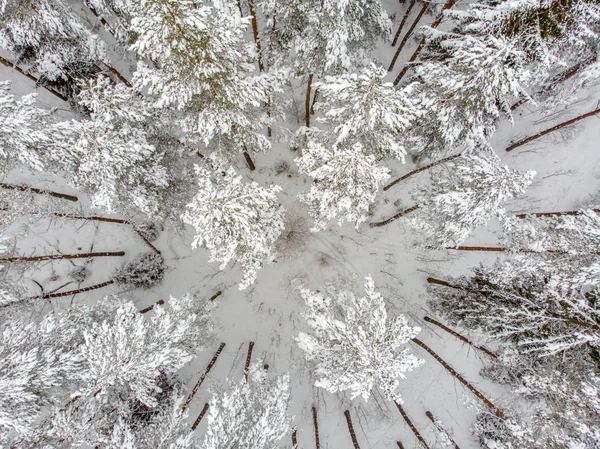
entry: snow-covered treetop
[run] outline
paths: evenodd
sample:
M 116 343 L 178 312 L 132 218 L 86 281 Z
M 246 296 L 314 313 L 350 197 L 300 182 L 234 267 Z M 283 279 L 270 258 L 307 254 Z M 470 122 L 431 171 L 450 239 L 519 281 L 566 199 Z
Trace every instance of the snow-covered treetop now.
M 468 237 L 472 230 L 487 223 L 493 215 L 503 220 L 505 212 L 502 206 L 503 202 L 522 193 L 532 182 L 535 172 L 531 171 L 521 173 L 501 164 L 499 158 L 494 154 L 487 155 L 481 154 L 467 154 L 434 171 L 428 184 L 421 187 L 413 196 L 421 206 L 417 218 L 412 220 L 412 224 L 427 235 L 426 245 L 440 247 L 457 246 Z
M 224 171 L 219 168 L 214 172 L 203 166 L 195 166 L 198 179 L 198 192 L 182 216 L 182 220 L 196 229 L 196 234 L 192 244 L 193 249 L 204 245 L 211 253 L 210 261 L 219 261 L 221 271 L 232 260 L 240 263 L 243 273 L 240 289 L 245 289 L 256 280 L 257 272 L 263 264 L 273 259 L 274 243 L 283 230 L 285 210 L 280 204 L 276 195 L 282 188 L 275 185 L 264 188 L 255 183 L 244 183 L 231 166 Z
M 313 231 L 321 230 L 326 228 L 331 219 L 336 219 L 340 226 L 345 222 L 354 222 L 357 227 L 368 218 L 369 208 L 374 201 L 380 187 L 389 177 L 389 169 L 376 164 L 376 156 L 366 154 L 361 143 L 357 142 L 348 147 L 344 143 L 331 147 L 327 147 L 319 143 L 309 141 L 301 156 L 295 160 L 300 172 L 314 178 L 308 193 L 299 194 L 299 199 L 310 207 L 310 212 L 314 219 Z
M 300 333 L 297 340 L 308 359 L 316 362 L 316 385 L 332 393 L 349 390 L 352 399 L 358 396 L 368 401 L 374 388 L 380 387 L 388 399 L 403 402 L 397 390 L 406 372 L 411 371 L 424 362 L 411 354 L 405 344 L 420 332 L 420 328 L 409 326 L 405 316 L 388 317 L 384 301 L 380 294 L 376 292 L 373 279 L 369 275 L 365 279 L 365 297 L 356 297 L 351 291 L 337 291 L 333 286 L 329 286 L 327 296 L 319 292 L 314 292 L 305 287 L 300 287 L 300 293 L 310 309 L 304 314 L 308 325 L 312 328 L 313 334 Z
M 407 129 L 422 112 L 411 92 L 411 86 L 397 90 L 391 83 L 382 81 L 388 72 L 382 67 L 372 64 L 357 74 L 346 74 L 335 77 L 325 77 L 324 81 L 314 85 L 320 92 L 321 98 L 316 107 L 325 115 L 317 120 L 333 125 L 336 136 L 332 143 L 336 145 L 360 142 L 367 153 L 375 155 L 379 158 L 389 156 L 404 160 L 406 153 L 403 143 Z
M 244 378 L 238 385 L 231 385 L 229 390 L 214 397 L 210 403 L 209 413 L 207 417 L 208 425 L 205 437 L 200 446 L 201 449 L 220 449 L 224 448 L 255 449 L 276 449 L 280 447 L 276 442 L 289 435 L 291 418 L 286 415 L 290 396 L 290 380 L 289 375 L 284 375 L 271 379 L 261 372 L 263 368 L 255 365 L 251 368 L 248 382 Z

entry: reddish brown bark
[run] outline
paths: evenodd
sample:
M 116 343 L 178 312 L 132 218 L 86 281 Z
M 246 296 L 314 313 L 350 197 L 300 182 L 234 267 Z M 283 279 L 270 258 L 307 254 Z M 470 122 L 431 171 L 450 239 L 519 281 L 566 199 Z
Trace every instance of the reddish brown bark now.
M 430 355 L 440 363 L 445 369 L 468 389 L 487 406 L 499 417 L 503 419 L 505 418 L 505 414 L 471 384 L 442 359 L 432 349 L 417 338 L 413 338 L 411 341 L 427 351 Z
M 192 430 L 195 430 L 198 426 L 205 415 L 209 408 L 209 403 L 205 403 L 205 404 L 202 410 L 194 422 L 192 426 Z
M 436 427 L 437 428 L 439 432 L 443 433 L 454 446 L 454 449 L 460 449 L 460 448 L 456 443 L 450 436 L 446 430 L 442 427 L 441 428 L 431 412 L 430 411 L 426 411 L 426 415 Z
M 182 411 L 185 411 L 189 406 L 195 395 L 205 379 L 208 374 L 216 362 L 224 347 L 225 347 L 225 343 L 221 343 L 218 349 L 209 363 L 207 367 L 191 391 L 182 407 Z
M 262 59 L 261 45 L 259 36 L 258 27 L 256 16 L 254 8 L 254 0 L 248 0 L 249 12 L 252 17 L 251 21 L 252 25 L 253 33 L 254 38 L 257 52 L 257 56 L 259 71 L 262 72 L 264 71 L 264 67 Z
M 404 420 L 418 440 L 423 446 L 425 449 L 429 449 L 429 446 L 408 416 L 402 407 L 397 401 L 395 403 L 398 409 Z M 402 445 L 400 442 L 399 446 L 402 447 Z
M 404 76 L 410 67 L 413 62 L 417 59 L 425 44 L 425 40 L 422 39 L 413 54 L 410 58 L 394 81 L 394 85 L 398 84 Z M 442 9 L 442 10 L 438 15 L 436 19 L 429 27 L 436 29 L 443 19 L 444 15 L 444 11 L 448 10 L 455 4 L 456 0 L 448 0 Z
M 249 344 L 244 370 L 244 376 L 246 381 L 248 381 L 249 368 L 250 366 L 251 358 L 254 345 L 255 344 L 252 340 Z
M 314 433 L 315 439 L 316 449 L 320 449 L 320 444 L 319 433 L 317 416 L 317 412 L 316 407 L 313 406 L 312 409 L 313 419 Z
M 37 84 L 35 86 L 40 85 L 46 90 L 60 99 L 66 102 L 68 101 L 68 98 L 52 89 L 40 84 L 38 84 L 39 80 L 31 74 L 27 73 L 22 69 L 16 65 L 9 61 L 1 57 L 0 58 L 0 63 L 6 66 L 15 70 L 31 80 Z
M 75 196 L 48 190 L 33 188 L 28 186 L 22 185 L 17 185 L 2 183 L 0 183 L 0 188 L 11 190 L 22 191 L 29 191 L 37 194 L 48 195 L 57 198 L 63 199 L 74 202 L 78 202 L 78 197 Z
M 565 216 L 578 216 L 584 214 L 580 211 L 564 211 L 560 212 L 548 212 L 530 213 L 516 214 L 515 217 L 522 219 L 526 218 L 530 216 L 537 217 L 542 217 Z M 596 213 L 600 213 L 600 209 L 592 209 L 592 211 Z
M 486 348 L 482 346 L 477 345 L 467 338 L 455 331 L 449 328 L 443 324 L 425 315 L 424 321 L 431 323 L 439 327 L 448 333 L 454 336 L 462 341 L 479 350 L 483 352 L 493 358 L 499 358 L 496 354 Z M 431 278 L 428 278 L 428 282 Z M 430 282 L 433 283 L 438 283 L 436 282 Z M 439 285 L 444 285 L 443 283 Z
M 150 312 L 156 305 L 162 305 L 164 304 L 164 300 L 160 299 L 162 300 L 159 300 L 155 303 L 139 311 L 142 315 L 143 314 Z
M 307 89 L 305 103 L 305 125 L 306 127 L 310 127 L 310 117 L 311 95 L 311 91 L 313 79 L 313 74 L 311 73 L 308 77 Z
M 254 171 L 256 168 L 254 163 L 252 159 L 245 146 L 244 145 L 243 155 L 247 164 L 248 168 L 252 171 Z
M 404 449 L 404 448 L 403 444 L 399 441 L 396 442 L 396 443 L 399 449 Z
M 407 214 L 416 210 L 419 208 L 419 205 L 415 205 L 410 208 L 402 211 L 391 217 L 385 220 L 380 222 L 370 223 L 370 227 L 379 227 L 384 226 Z
M 518 141 L 506 148 L 506 151 L 509 152 L 513 150 L 534 140 L 536 140 L 546 135 L 585 119 L 594 116 L 600 112 L 600 108 L 599 108 L 584 114 L 580 115 L 574 118 L 540 132 L 534 135 Z
M 569 254 L 569 251 L 547 249 L 549 250 L 538 251 L 526 249 L 511 249 L 503 247 L 490 247 L 468 246 L 459 246 L 455 247 L 447 247 L 444 249 L 451 250 L 467 251 L 484 252 L 505 252 L 526 253 L 543 254 L 541 253 L 557 254 L 562 255 Z M 589 254 L 600 254 L 600 252 L 592 252 Z
M 24 257 L 26 256 L 14 257 L 0 258 L 0 262 L 8 263 L 21 261 L 26 262 L 35 262 L 49 260 L 60 260 L 67 259 L 65 260 L 85 258 L 106 257 L 117 257 L 124 256 L 126 252 L 120 251 L 118 252 L 98 252 L 92 253 L 70 254 L 61 254 L 40 256 L 36 256 Z
M 422 7 L 405 36 L 404 37 L 395 53 L 388 69 L 388 71 L 393 70 L 395 64 L 402 50 L 408 41 L 419 22 L 423 16 L 426 12 L 429 6 L 429 2 L 425 1 Z
M 351 418 L 350 413 L 347 409 L 344 413 L 346 419 L 349 432 L 355 449 L 360 449 L 353 426 Z
M 124 84 L 128 87 L 131 88 L 133 87 L 131 83 L 116 69 L 105 62 L 102 61 L 102 64 L 112 73 Z
M 114 283 L 114 280 L 110 280 L 105 282 L 82 288 L 75 290 L 64 292 L 47 294 L 33 297 L 29 299 L 48 299 L 68 296 L 75 295 L 81 293 L 98 289 L 105 287 Z
M 412 9 L 416 3 L 416 0 L 412 0 L 407 9 L 398 28 L 391 45 L 394 46 L 396 45 L 402 30 L 409 16 Z
M 389 184 L 384 187 L 383 190 L 386 191 L 395 185 L 404 180 L 416 174 L 420 173 L 436 166 L 453 160 L 463 155 L 459 152 L 458 154 L 452 155 L 429 164 L 425 166 L 418 169 L 414 170 L 403 176 L 395 180 Z

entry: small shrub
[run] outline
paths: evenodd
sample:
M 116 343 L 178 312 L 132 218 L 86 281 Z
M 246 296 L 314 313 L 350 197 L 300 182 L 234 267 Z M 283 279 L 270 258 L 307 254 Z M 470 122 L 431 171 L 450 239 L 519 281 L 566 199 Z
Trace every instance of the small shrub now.
M 299 257 L 304 251 L 313 235 L 310 230 L 311 222 L 306 216 L 297 210 L 289 210 L 284 221 L 285 227 L 276 243 L 276 250 L 279 257 L 284 260 L 290 260 Z
M 162 256 L 155 253 L 144 253 L 135 258 L 134 260 L 126 264 L 120 269 L 116 271 L 114 277 L 115 283 L 129 287 L 146 289 L 151 288 L 158 284 L 163 280 L 166 267 Z
M 69 277 L 71 278 L 75 281 L 79 283 L 80 283 L 84 282 L 90 273 L 86 266 L 81 265 L 75 268 L 69 273 Z

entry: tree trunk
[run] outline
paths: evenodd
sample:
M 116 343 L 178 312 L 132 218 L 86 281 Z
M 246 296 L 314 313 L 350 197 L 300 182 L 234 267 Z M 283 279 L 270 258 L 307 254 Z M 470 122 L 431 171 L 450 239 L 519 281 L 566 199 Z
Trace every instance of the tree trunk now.
M 426 415 L 431 421 L 435 426 L 440 433 L 444 434 L 444 435 L 454 447 L 454 449 L 460 449 L 460 448 L 450 436 L 446 430 L 447 429 L 445 429 L 439 425 L 439 421 L 436 421 L 436 420 L 433 415 L 430 411 L 426 411 Z
M 0 262 L 4 263 L 21 262 L 34 262 L 50 260 L 67 260 L 84 258 L 107 257 L 117 257 L 124 256 L 126 252 L 121 251 L 117 252 L 99 252 L 93 253 L 71 254 L 63 254 L 40 256 L 35 256 L 27 257 L 23 256 L 15 257 L 0 258 Z
M 539 217 L 567 216 L 579 216 L 584 213 L 580 211 L 564 211 L 562 212 L 554 212 L 532 213 L 528 213 L 516 214 L 515 217 L 522 219 L 526 218 L 530 216 Z M 600 209 L 592 209 L 592 211 L 596 213 L 600 213 Z
M 253 351 L 254 343 L 252 340 L 249 344 L 244 370 L 244 376 L 246 381 L 248 381 L 249 369 L 251 361 L 252 351 Z
M 314 433 L 315 439 L 316 449 L 320 449 L 319 430 L 318 428 L 317 411 L 314 405 L 312 408 L 313 419 Z
M 419 346 L 424 349 L 432 356 L 453 376 L 466 387 L 478 398 L 496 414 L 500 418 L 504 419 L 506 418 L 505 414 L 481 393 L 471 384 L 467 381 L 457 372 L 449 365 L 436 354 L 432 349 L 417 338 L 410 340 Z
M 112 284 L 116 281 L 110 280 L 105 282 L 82 288 L 75 290 L 65 292 L 46 294 L 48 295 L 41 295 L 33 297 L 29 299 L 48 299 L 69 296 L 94 290 L 102 288 Z
M 209 301 L 213 301 L 222 294 L 222 291 L 218 291 L 218 292 L 214 294 L 214 295 L 209 298 Z
M 155 303 L 139 311 L 139 313 L 144 314 L 149 312 L 157 305 L 162 305 L 164 304 L 164 300 L 160 299 L 162 300 L 159 300 Z
M 600 112 L 600 108 L 599 108 L 592 111 L 569 120 L 560 124 L 554 126 L 538 133 L 534 135 L 521 140 L 513 144 L 506 148 L 506 151 L 509 152 L 517 148 L 541 137 L 545 135 L 553 132 L 568 126 L 584 119 L 594 116 Z
M 409 65 L 417 59 L 425 44 L 425 39 L 422 39 L 413 54 L 410 58 L 394 81 L 394 85 L 398 84 L 411 66 Z M 455 4 L 456 0 L 447 0 L 442 10 L 438 15 L 436 20 L 429 26 L 434 29 L 440 24 L 443 19 L 444 15 L 444 11 L 448 10 Z
M 383 221 L 379 222 L 369 223 L 370 227 L 379 227 L 384 226 L 407 214 L 416 210 L 420 207 L 419 205 L 415 205 L 410 208 L 402 211 L 391 217 Z
M 388 69 L 388 72 L 393 70 L 395 64 L 397 60 L 400 53 L 408 41 L 419 22 L 423 16 L 426 12 L 429 6 L 429 2 L 425 1 L 419 13 L 413 22 L 407 33 L 404 37 L 398 48 L 395 53 Z
M 128 87 L 131 88 L 133 87 L 131 83 L 116 69 L 105 62 L 101 61 L 104 66 L 112 73 L 124 84 Z
M 540 254 L 544 253 L 555 254 L 563 255 L 570 254 L 569 251 L 557 250 L 548 249 L 548 250 L 537 251 L 528 249 L 512 249 L 504 247 L 491 247 L 469 246 L 458 246 L 454 247 L 447 247 L 443 249 L 450 250 L 468 251 L 483 252 L 506 252 L 525 253 Z M 600 255 L 600 252 L 592 252 L 586 254 L 596 254 Z
M 395 180 L 383 188 L 383 191 L 386 191 L 398 183 L 414 175 L 427 170 L 443 163 L 448 162 L 462 156 L 462 152 L 454 155 L 444 158 L 429 164 L 425 166 L 410 172 Z
M 314 107 L 317 101 L 320 92 L 318 88 L 314 90 L 315 91 L 311 105 L 310 110 L 311 115 L 314 115 L 315 111 L 314 112 Z
M 249 171 L 254 171 L 256 168 L 254 163 L 249 153 L 248 152 L 246 147 L 244 146 L 243 154 L 248 167 L 251 170 Z
M 295 427 L 292 432 L 292 449 L 298 449 L 297 434 L 297 430 Z
M 395 403 L 398 409 L 404 420 L 416 437 L 418 441 L 422 444 L 425 449 L 430 449 L 427 443 L 422 436 L 408 416 L 402 407 L 397 401 Z M 400 442 L 399 447 L 402 447 L 402 444 Z
M 194 431 L 198 426 L 205 415 L 209 408 L 209 403 L 205 403 L 205 404 L 202 410 L 194 422 L 192 426 L 192 431 Z
M 311 73 L 308 78 L 307 90 L 306 94 L 305 107 L 306 108 L 305 113 L 305 125 L 306 127 L 310 127 L 310 117 L 311 95 L 311 90 L 313 78 L 313 74 Z
M 23 185 L 16 185 L 10 184 L 0 183 L 0 188 L 11 190 L 22 191 L 29 191 L 34 193 L 44 195 L 48 195 L 57 198 L 63 199 L 74 202 L 78 202 L 78 197 L 76 196 L 55 192 L 53 191 L 34 188 Z
M 396 45 L 402 30 L 409 16 L 412 9 L 416 3 L 416 0 L 412 0 L 407 9 L 398 28 L 391 45 L 394 46 Z
M 7 60 L 0 56 L 0 63 L 6 66 L 15 70 L 31 80 L 36 83 L 36 87 L 39 85 L 49 92 L 65 102 L 68 102 L 68 98 L 64 96 L 56 91 L 43 85 L 39 84 L 39 79 L 28 73 L 27 73 L 22 69 L 16 65 Z
M 493 358 L 499 358 L 496 354 L 486 348 L 482 346 L 477 345 L 467 338 L 455 331 L 449 328 L 443 324 L 425 315 L 424 321 L 431 323 L 439 327 L 448 333 L 452 335 L 471 346 L 483 352 Z M 431 278 L 428 278 L 428 282 Z M 435 283 L 434 281 L 430 283 Z M 444 285 L 443 283 L 439 285 Z
M 259 71 L 264 73 L 264 67 L 262 59 L 261 45 L 259 35 L 257 21 L 255 12 L 254 7 L 254 0 L 248 0 L 249 13 L 252 17 L 251 21 L 252 25 L 253 34 L 257 52 L 257 56 Z
M 221 343 L 218 349 L 211 360 L 207 366 L 204 372 L 191 391 L 182 407 L 182 412 L 184 412 L 189 406 L 195 395 L 205 379 L 208 374 L 216 362 L 224 347 L 225 347 L 225 343 Z
M 360 449 L 352 423 L 350 414 L 348 410 L 347 409 L 344 413 L 347 423 L 348 428 L 354 447 L 354 449 Z
M 399 441 L 396 441 L 396 443 L 399 449 L 404 449 L 404 448 L 403 444 Z

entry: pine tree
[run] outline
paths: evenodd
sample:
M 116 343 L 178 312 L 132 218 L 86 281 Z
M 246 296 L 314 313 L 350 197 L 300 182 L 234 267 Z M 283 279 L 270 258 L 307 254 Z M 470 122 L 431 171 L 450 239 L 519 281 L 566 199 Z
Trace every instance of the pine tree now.
M 239 262 L 243 272 L 242 280 L 238 286 L 243 290 L 256 281 L 258 271 L 263 264 L 272 260 L 275 241 L 283 230 L 285 209 L 279 204 L 276 194 L 281 190 L 279 186 L 264 188 L 255 183 L 244 183 L 232 167 L 222 170 L 218 168 L 214 173 L 204 166 L 195 166 L 198 179 L 198 192 L 181 218 L 184 222 L 193 226 L 196 230 L 196 235 L 192 244 L 193 249 L 204 245 L 211 253 L 210 262 L 219 261 L 221 271 L 231 261 Z
M 480 154 L 469 154 L 453 160 L 432 174 L 430 183 L 419 190 L 413 195 L 420 205 L 418 218 L 411 221 L 415 228 L 425 233 L 428 237 L 427 244 L 440 247 L 457 246 L 468 237 L 472 230 L 479 226 L 485 225 L 492 216 L 502 218 L 505 214 L 502 204 L 506 199 L 520 195 L 531 182 L 536 172 L 520 173 L 500 164 L 499 158 L 493 154 L 488 155 Z
M 412 355 L 404 345 L 420 332 L 420 328 L 409 326 L 405 316 L 388 317 L 384 301 L 380 294 L 376 292 L 372 278 L 368 275 L 365 279 L 366 297 L 356 297 L 351 291 L 337 291 L 333 286 L 329 286 L 328 296 L 302 287 L 300 291 L 309 308 L 305 315 L 308 324 L 313 330 L 313 334 L 300 333 L 297 340 L 308 359 L 316 362 L 316 385 L 332 393 L 349 390 L 353 399 L 358 396 L 368 401 L 374 387 L 380 387 L 388 399 L 403 403 L 397 390 L 406 372 L 411 371 L 424 362 Z
M 411 87 L 399 90 L 391 84 L 383 81 L 387 73 L 384 68 L 372 64 L 357 74 L 346 74 L 335 77 L 326 77 L 323 82 L 316 84 L 321 96 L 319 107 L 324 116 L 321 121 L 333 126 L 335 136 L 332 143 L 336 145 L 350 145 L 355 142 L 359 142 L 367 154 L 372 154 L 379 158 L 393 157 L 404 161 L 406 150 L 404 146 L 407 130 L 422 112 L 411 94 Z
M 376 165 L 376 156 L 365 154 L 362 144 L 357 142 L 350 146 L 341 145 L 332 147 L 326 147 L 313 141 L 309 141 L 301 156 L 295 160 L 300 173 L 308 175 L 314 179 L 309 192 L 299 195 L 300 200 L 310 206 L 310 212 L 314 219 L 314 231 L 325 229 L 331 219 L 337 219 L 340 226 L 345 222 L 354 222 L 357 227 L 368 218 L 369 207 L 374 201 L 380 187 L 389 177 L 389 169 Z
M 290 396 L 290 382 L 289 375 L 283 375 L 272 379 L 268 378 L 262 367 L 254 366 L 250 373 L 250 380 L 243 379 L 239 384 L 231 386 L 228 391 L 213 397 L 210 403 L 206 435 L 200 446 L 203 449 L 219 449 L 227 447 L 233 447 L 241 449 L 253 449 L 257 448 L 276 449 L 280 447 L 277 442 L 288 435 L 290 430 L 290 418 L 286 415 Z

